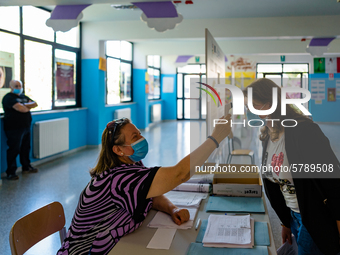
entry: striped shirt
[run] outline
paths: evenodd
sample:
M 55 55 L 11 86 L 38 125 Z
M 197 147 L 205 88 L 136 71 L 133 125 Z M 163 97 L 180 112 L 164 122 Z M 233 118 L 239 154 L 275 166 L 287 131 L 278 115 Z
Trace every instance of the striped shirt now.
M 146 199 L 150 187 L 154 177 L 159 167 L 146 168 L 141 161 L 134 164 L 124 164 L 118 167 L 105 171 L 98 176 L 92 178 L 80 195 L 79 201 L 68 232 L 62 246 L 57 253 L 57 255 L 74 255 L 89 254 L 93 255 L 98 254 L 104 255 L 109 253 L 121 237 L 131 233 L 139 227 L 152 207 L 152 198 Z

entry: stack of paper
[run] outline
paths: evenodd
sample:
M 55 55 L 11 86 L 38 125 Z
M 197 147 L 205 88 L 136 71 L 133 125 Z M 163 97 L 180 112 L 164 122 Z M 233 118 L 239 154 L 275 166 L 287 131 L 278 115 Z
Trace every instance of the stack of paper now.
M 196 192 L 209 193 L 211 188 L 211 185 L 209 184 L 191 183 L 183 183 L 172 189 L 175 191 L 187 191 Z
M 211 184 L 213 181 L 214 174 L 195 174 L 197 175 L 193 175 L 187 182 L 181 184 L 172 190 L 181 191 L 185 191 L 198 192 L 209 193 L 211 189 Z
M 189 208 L 184 208 L 189 211 L 190 217 L 188 221 L 180 225 L 178 225 L 172 220 L 171 216 L 165 213 L 158 211 L 154 217 L 150 222 L 147 227 L 154 228 L 160 228 L 179 229 L 188 229 L 192 227 L 194 223 L 194 220 L 198 210 L 198 208 L 192 207 L 187 207 Z M 180 208 L 178 209 L 184 209 L 182 208 L 178 207 Z
M 239 248 L 253 248 L 254 244 L 254 220 L 250 218 L 250 215 L 237 216 L 217 215 L 210 215 L 208 220 L 208 224 L 203 239 L 203 246 L 208 247 L 216 247 Z
M 185 183 L 199 183 L 208 184 L 213 182 L 214 174 L 195 174 Z
M 199 207 L 202 200 L 203 199 L 207 198 L 207 194 L 203 193 L 187 192 L 171 191 L 165 194 L 164 194 L 173 204 L 177 206 L 188 207 Z

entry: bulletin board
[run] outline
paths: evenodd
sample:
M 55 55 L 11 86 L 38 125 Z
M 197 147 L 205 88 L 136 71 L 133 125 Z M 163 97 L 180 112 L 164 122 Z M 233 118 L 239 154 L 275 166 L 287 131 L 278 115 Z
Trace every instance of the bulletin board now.
M 340 105 L 340 73 L 333 73 L 335 74 L 327 73 L 318 73 L 316 74 L 310 74 L 309 78 L 309 90 L 311 93 L 311 99 L 309 102 L 309 108 L 312 115 L 313 120 L 317 122 L 340 122 L 340 111 L 339 113 Z

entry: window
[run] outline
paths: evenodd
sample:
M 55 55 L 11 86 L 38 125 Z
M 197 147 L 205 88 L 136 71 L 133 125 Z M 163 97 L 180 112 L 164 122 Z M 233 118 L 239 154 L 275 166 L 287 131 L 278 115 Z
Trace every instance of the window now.
M 42 9 L 31 6 L 24 6 L 23 9 L 23 34 L 37 38 L 38 38 L 50 41 L 54 41 L 54 30 L 50 27 L 46 26 L 45 21 L 50 18 L 50 12 L 46 11 Z
M 52 78 L 52 46 L 50 45 L 27 40 L 26 39 L 24 44 L 25 56 L 25 94 L 33 100 L 37 102 L 38 107 L 31 109 L 35 111 L 42 110 L 48 110 L 52 108 L 52 91 L 51 86 L 45 86 L 45 84 L 51 84 Z
M 0 10 L 0 28 L 6 30 L 18 33 L 20 32 L 20 8 L 18 7 L 1 7 Z
M 156 55 L 150 55 L 148 56 L 147 57 L 147 62 L 148 70 L 147 68 L 148 78 L 149 91 L 148 98 L 150 100 L 155 100 L 160 99 L 160 86 L 161 88 L 160 81 L 161 70 L 160 61 L 161 61 L 160 56 Z
M 193 90 L 190 90 L 192 83 L 201 82 L 206 83 L 206 68 L 205 64 L 189 64 L 182 67 L 177 68 L 177 120 L 188 119 L 206 119 L 207 110 L 206 105 L 206 94 L 197 89 Z M 197 87 L 201 87 L 203 86 L 197 83 Z
M 257 78 L 268 78 L 274 81 L 278 86 L 283 87 L 297 87 L 308 88 L 308 76 L 309 64 L 257 64 Z M 286 93 L 291 98 L 301 98 L 301 93 Z
M 0 51 L 0 68 L 6 71 L 4 73 L 6 80 L 5 84 L 0 89 L 0 102 L 4 95 L 10 91 L 8 84 L 12 78 L 23 81 L 24 93 L 38 103 L 38 108 L 31 109 L 35 111 L 75 107 L 80 107 L 80 98 L 77 77 L 78 66 L 76 62 L 80 59 L 79 36 L 81 27 L 79 26 L 65 33 L 61 32 L 55 33 L 52 28 L 45 26 L 46 19 L 50 18 L 50 12 L 40 8 L 28 6 L 22 7 L 0 7 Z M 2 104 L 0 104 L 0 113 L 3 113 Z M 22 28 L 19 21 L 22 20 Z
M 106 44 L 107 73 L 106 86 L 107 87 L 106 102 L 108 104 L 118 104 L 124 102 L 132 102 L 132 56 L 133 50 L 132 43 L 125 41 L 107 41 Z

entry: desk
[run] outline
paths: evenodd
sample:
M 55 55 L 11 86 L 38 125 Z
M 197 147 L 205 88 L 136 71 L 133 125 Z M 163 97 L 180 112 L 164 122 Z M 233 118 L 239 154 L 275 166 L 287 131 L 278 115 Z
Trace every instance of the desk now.
M 122 238 L 117 244 L 110 252 L 109 255 L 118 255 L 122 254 L 133 255 L 185 255 L 191 242 L 195 242 L 199 228 L 196 232 L 195 229 L 196 220 L 200 218 L 201 220 L 208 219 L 210 213 L 206 213 L 206 206 L 208 198 L 204 200 L 203 199 L 194 222 L 194 226 L 190 229 L 186 230 L 177 230 L 173 241 L 171 245 L 169 250 L 165 250 L 147 249 L 146 247 L 153 236 L 157 229 L 149 228 L 147 226 L 156 213 L 156 210 L 151 210 L 147 216 L 141 227 L 134 232 Z M 252 217 L 257 221 L 267 222 L 269 227 L 269 236 L 271 245 L 268 248 L 269 255 L 275 255 L 276 251 L 273 237 L 269 220 L 267 208 L 264 196 L 262 194 L 264 203 L 265 210 L 265 214 L 251 214 L 251 218 Z M 223 213 L 213 213 L 216 214 L 225 214 Z

